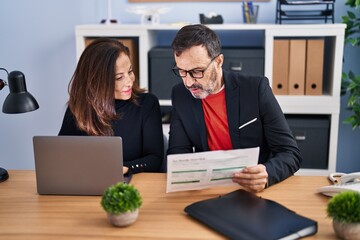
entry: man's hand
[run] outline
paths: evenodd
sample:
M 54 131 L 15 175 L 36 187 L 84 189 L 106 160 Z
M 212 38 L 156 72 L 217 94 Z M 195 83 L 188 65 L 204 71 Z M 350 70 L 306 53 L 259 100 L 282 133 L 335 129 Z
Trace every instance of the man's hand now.
M 232 179 L 232 181 L 250 190 L 255 192 L 259 192 L 265 189 L 267 182 L 268 178 L 268 174 L 266 170 L 266 167 L 262 164 L 258 164 L 260 165 L 245 168 L 240 172 L 235 173 Z
M 123 167 L 123 174 L 126 174 L 128 171 L 128 167 Z

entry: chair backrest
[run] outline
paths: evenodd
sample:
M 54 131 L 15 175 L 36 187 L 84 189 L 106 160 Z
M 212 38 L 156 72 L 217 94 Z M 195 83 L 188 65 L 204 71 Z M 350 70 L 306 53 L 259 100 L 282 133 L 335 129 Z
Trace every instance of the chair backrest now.
M 167 158 L 166 154 L 168 146 L 168 139 L 167 135 L 163 134 L 164 146 L 164 157 L 160 170 L 160 172 L 162 172 L 166 173 L 167 171 Z

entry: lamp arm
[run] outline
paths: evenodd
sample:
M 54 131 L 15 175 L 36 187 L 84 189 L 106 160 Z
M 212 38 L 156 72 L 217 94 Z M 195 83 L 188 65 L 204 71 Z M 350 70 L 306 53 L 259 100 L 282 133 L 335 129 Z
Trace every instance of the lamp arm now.
M 5 80 L 1 79 L 0 80 L 0 89 L 1 91 L 4 87 L 5 85 L 6 87 L 7 83 Z M 8 71 L 4 68 L 0 68 L 0 70 L 2 70 L 6 72 L 8 77 L 9 74 Z
M 4 68 L 0 68 L 0 70 L 4 70 L 7 74 L 8 75 L 9 74 L 7 70 Z

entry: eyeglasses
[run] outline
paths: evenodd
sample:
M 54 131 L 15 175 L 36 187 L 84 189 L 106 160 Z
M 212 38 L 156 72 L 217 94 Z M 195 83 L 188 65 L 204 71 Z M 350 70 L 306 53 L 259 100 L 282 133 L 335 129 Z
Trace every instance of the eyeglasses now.
M 189 72 L 189 75 L 194 79 L 200 79 L 204 77 L 204 73 L 209 67 L 211 63 L 215 60 L 217 56 L 213 58 L 212 58 L 210 62 L 205 68 L 201 70 L 195 69 L 189 70 L 189 71 L 181 69 L 175 66 L 172 70 L 173 70 L 174 74 L 180 77 L 185 78 Z

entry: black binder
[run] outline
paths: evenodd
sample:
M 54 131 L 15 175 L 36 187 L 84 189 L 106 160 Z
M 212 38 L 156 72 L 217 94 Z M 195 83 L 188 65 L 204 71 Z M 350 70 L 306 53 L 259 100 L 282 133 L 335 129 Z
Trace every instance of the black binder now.
M 298 239 L 302 237 L 313 235 L 317 232 L 317 222 L 303 216 L 299 215 L 280 204 L 271 200 L 264 199 L 244 190 L 240 189 L 222 196 L 193 203 L 185 208 L 184 211 L 194 218 L 227 237 L 231 239 L 240 239 L 244 240 L 249 239 Z

